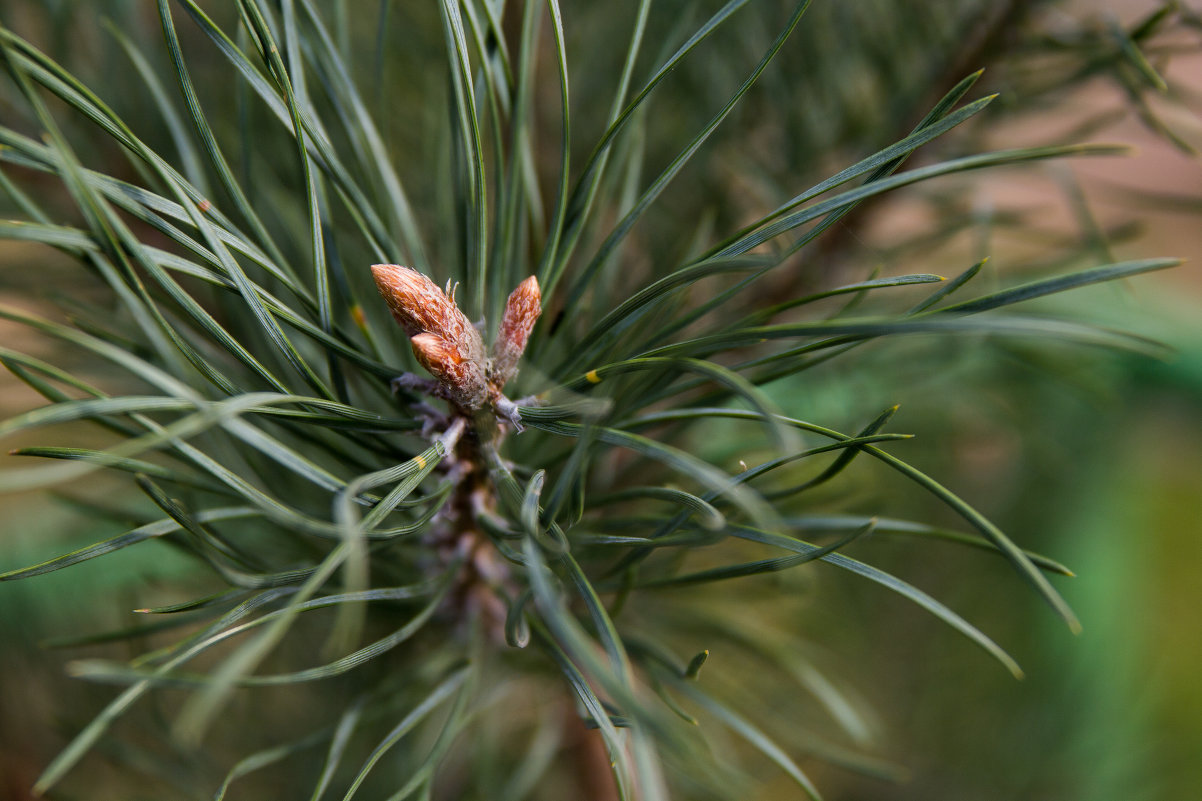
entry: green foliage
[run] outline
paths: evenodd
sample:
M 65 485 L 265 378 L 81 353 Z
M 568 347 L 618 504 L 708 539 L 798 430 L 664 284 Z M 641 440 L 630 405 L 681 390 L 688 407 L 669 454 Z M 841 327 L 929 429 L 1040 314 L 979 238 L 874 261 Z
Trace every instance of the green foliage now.
M 0 130 L 0 170 L 13 218 L 0 222 L 0 235 L 65 252 L 78 266 L 59 277 L 57 308 L 0 307 L 0 317 L 33 330 L 80 370 L 0 345 L 0 362 L 49 403 L 0 423 L 4 436 L 93 423 L 107 440 L 18 447 L 0 477 L 3 489 L 81 488 L 106 471 L 121 475 L 128 530 L 0 578 L 39 576 L 157 539 L 195 563 L 139 624 L 79 641 L 129 641 L 134 657 L 73 661 L 74 675 L 123 687 L 43 772 L 36 790 L 53 788 L 94 748 L 118 742 L 118 720 L 159 691 L 188 690 L 166 725 L 175 742 L 192 745 L 251 726 L 254 754 L 204 769 L 200 790 L 231 797 L 261 769 L 285 764 L 289 791 L 319 797 L 533 797 L 556 760 L 579 774 L 612 764 L 614 790 L 591 788 L 597 798 L 734 797 L 760 753 L 815 798 L 820 791 L 797 763 L 801 752 L 875 776 L 899 771 L 869 754 L 853 702 L 791 648 L 739 630 L 740 586 L 814 562 L 870 580 L 936 616 L 1020 677 L 1018 663 L 988 636 L 929 593 L 843 549 L 896 535 L 958 543 L 1000 555 L 1073 630 L 1079 623 L 1046 574 L 1071 574 L 1055 560 L 1024 550 L 951 488 L 894 453 L 893 406 L 849 433 L 799 418 L 787 382 L 833 360 L 853 372 L 866 345 L 901 337 L 1072 343 L 1158 353 L 1150 340 L 1065 319 L 1009 311 L 1017 302 L 1173 266 L 1173 259 L 1089 262 L 1002 289 L 978 289 L 983 261 L 950 280 L 931 274 L 824 273 L 808 246 L 880 194 L 962 173 L 1117 152 L 1110 146 L 1066 144 L 909 160 L 915 152 L 987 115 L 994 96 L 970 100 L 979 72 L 915 107 L 936 82 L 912 84 L 864 117 L 920 120 L 882 142 L 875 121 L 846 169 L 775 193 L 772 203 L 739 220 L 727 192 L 698 220 L 692 197 L 672 190 L 704 171 L 703 159 L 750 142 L 723 129 L 753 130 L 744 103 L 791 123 L 777 60 L 807 59 L 794 37 L 830 43 L 831 9 L 811 21 L 806 1 L 778 13 L 735 0 L 696 20 L 654 14 L 644 1 L 623 20 L 622 45 L 590 63 L 588 12 L 548 3 L 440 2 L 435 9 L 380 3 L 380 20 L 356 18 L 349 4 L 246 0 L 210 13 L 191 0 L 157 2 L 164 46 L 155 46 L 133 17 L 110 26 L 127 92 L 142 97 L 136 121 L 112 85 L 102 92 L 7 27 L 0 40 L 15 115 Z M 478 417 L 450 423 L 389 379 L 418 367 L 371 282 L 372 262 L 401 263 L 460 288 L 459 304 L 493 338 L 509 291 L 530 274 L 542 285 L 544 310 L 523 362 L 522 434 Z M 788 670 L 825 711 L 834 734 L 771 732 L 701 665 L 717 653 L 749 652 Z M 967 529 L 839 511 L 824 490 L 852 478 L 867 456 L 947 506 Z M 240 688 L 277 688 L 301 721 L 255 719 L 256 698 Z M 1137 76 L 1156 83 L 1139 44 L 1161 23 L 1153 19 L 1120 39 Z M 720 80 L 689 67 L 722 53 Z M 831 73 L 819 83 L 853 86 L 852 73 Z

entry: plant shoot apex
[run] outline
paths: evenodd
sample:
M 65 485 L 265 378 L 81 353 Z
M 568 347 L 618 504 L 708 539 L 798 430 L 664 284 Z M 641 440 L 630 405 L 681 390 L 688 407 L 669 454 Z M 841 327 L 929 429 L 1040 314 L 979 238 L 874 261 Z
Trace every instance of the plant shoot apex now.
M 454 297 L 457 286 L 449 281 L 445 290 L 419 272 L 401 265 L 377 264 L 371 268 L 378 289 L 394 317 L 409 337 L 415 357 L 438 381 L 434 392 L 468 413 L 489 403 L 501 410 L 506 418 L 516 417 L 516 411 L 503 412 L 514 405 L 503 397 L 504 386 L 514 376 L 532 330 L 541 313 L 541 292 L 536 276 L 527 277 L 508 297 L 490 360 L 478 329 L 457 306 Z
M 408 267 L 389 264 L 378 264 L 371 267 L 378 290 L 388 305 L 393 316 L 409 336 L 415 357 L 436 378 L 445 397 L 466 412 L 481 408 L 488 399 L 486 351 L 479 332 L 446 293 L 424 275 Z

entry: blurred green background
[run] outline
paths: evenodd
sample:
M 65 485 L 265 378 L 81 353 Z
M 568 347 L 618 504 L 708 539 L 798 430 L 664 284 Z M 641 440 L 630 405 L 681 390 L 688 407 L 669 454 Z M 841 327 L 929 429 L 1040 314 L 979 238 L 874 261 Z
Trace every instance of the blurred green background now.
M 818 1 L 761 89 L 661 203 L 650 231 L 684 231 L 699 218 L 734 224 L 900 135 L 959 77 L 985 66 L 979 93 L 1003 93 L 986 119 L 938 145 L 944 154 L 1080 138 L 1136 145 L 1132 155 L 939 182 L 867 206 L 817 243 L 810 262 L 820 283 L 879 269 L 954 275 L 984 255 L 997 281 L 1063 264 L 1152 256 L 1185 256 L 1185 266 L 1120 285 L 1091 287 L 1048 302 L 1050 311 L 1152 336 L 1175 349 L 1166 362 L 1045 343 L 916 341 L 873 351 L 854 375 L 837 364 L 772 389 L 796 415 L 852 429 L 890 403 L 902 404 L 893 426 L 920 436 L 903 446 L 905 457 L 978 506 L 1019 543 L 1066 563 L 1078 576 L 1057 583 L 1084 623 L 1084 634 L 1073 637 L 998 559 L 952 547 L 873 541 L 854 546 L 959 611 L 1014 654 L 1028 674 L 1018 683 L 938 622 L 860 582 L 817 570 L 805 589 L 805 620 L 769 622 L 800 627 L 820 662 L 860 696 L 876 734 L 870 750 L 907 767 L 908 779 L 894 784 L 805 761 L 829 799 L 1180 799 L 1196 797 L 1202 778 L 1202 375 L 1202 280 L 1195 261 L 1202 244 L 1202 60 L 1188 2 L 1150 57 L 1168 81 L 1168 92 L 1146 91 L 1123 58 L 1121 32 L 1161 6 L 1151 2 L 1006 3 L 872 0 L 855 4 Z M 24 799 L 40 769 L 113 690 L 70 680 L 62 667 L 89 649 L 47 647 L 55 638 L 125 626 L 149 589 L 166 587 L 185 564 L 151 544 L 30 581 L 0 587 L 0 799 Z M 0 20 L 72 67 L 156 144 L 168 142 L 146 99 L 128 91 L 129 60 L 95 20 L 104 15 L 162 59 L 153 4 L 3 1 Z M 728 91 L 741 65 L 786 13 L 782 3 L 762 3 L 741 31 L 673 77 L 646 146 L 649 163 L 663 163 Z M 431 11 L 393 2 L 385 32 L 407 44 L 375 50 L 377 4 L 347 4 L 341 33 L 349 43 L 364 40 L 363 75 L 382 69 L 381 106 L 405 108 L 443 78 L 439 54 L 408 45 L 437 22 Z M 0 500 L 0 570 L 23 566 L 118 531 L 63 498 L 17 495 Z M 0 300 L 33 308 L 60 291 L 87 298 L 74 264 L 35 245 L 0 242 Z M 606 4 L 564 3 L 573 63 L 596 66 L 573 77 L 576 98 L 605 95 L 607 42 L 628 24 Z M 868 466 L 854 495 L 831 498 L 831 508 L 950 523 L 943 509 Z M 62 798 L 156 798 L 103 760 L 91 759 L 77 774 Z M 424 160 L 421 116 L 381 120 L 402 171 Z M 669 39 L 687 17 L 704 18 L 695 4 L 678 0 L 657 4 L 648 36 Z M 190 67 L 216 104 L 228 81 L 216 54 L 196 46 Z M 38 405 L 39 398 L 6 374 L 0 377 L 0 409 L 6 416 Z M 47 342 L 7 326 L 0 335 L 16 349 L 51 357 Z M 123 500 L 99 479 L 71 494 L 119 510 Z M 764 765 L 761 799 L 796 798 L 796 791 Z M 649 260 L 680 254 L 680 238 L 669 235 L 640 243 Z M 139 758 L 112 745 L 105 754 L 117 767 Z M 580 100 L 579 128 L 604 110 Z M 73 142 L 87 142 L 87 124 L 74 121 Z M 205 797 L 195 788 L 175 788 L 181 797 Z

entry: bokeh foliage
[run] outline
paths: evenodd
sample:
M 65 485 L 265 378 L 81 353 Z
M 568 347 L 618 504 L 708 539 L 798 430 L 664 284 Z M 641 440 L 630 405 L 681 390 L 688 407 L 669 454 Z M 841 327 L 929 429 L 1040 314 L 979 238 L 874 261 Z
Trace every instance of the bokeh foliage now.
M 13 280 L 41 309 L 5 314 L 67 344 L 63 372 L 9 349 L 4 364 L 56 405 L 10 419 L 6 430 L 93 419 L 112 433 L 107 439 L 65 428 L 64 445 L 31 440 L 21 455 L 69 460 L 52 468 L 10 468 L 9 489 L 70 482 L 66 501 L 87 511 L 71 535 L 110 543 L 31 572 L 44 572 L 149 538 L 160 540 L 40 581 L 124 559 L 128 572 L 88 591 L 156 608 L 164 623 L 122 623 L 101 657 L 82 651 L 73 672 L 123 686 L 130 701 L 157 684 L 155 708 L 114 730 L 92 723 L 42 779 L 48 787 L 93 743 L 125 772 L 145 767 L 183 797 L 207 794 L 224 774 L 236 793 L 329 794 L 423 792 L 455 797 L 561 797 L 574 784 L 604 798 L 605 761 L 617 761 L 620 791 L 708 798 L 743 792 L 766 758 L 812 793 L 798 758 L 897 779 L 853 690 L 834 679 L 840 658 L 809 653 L 823 639 L 871 654 L 875 627 L 838 624 L 866 601 L 800 566 L 818 558 L 884 584 L 950 623 L 1017 672 L 1012 657 L 950 608 L 909 582 L 909 569 L 955 596 L 960 585 L 926 563 L 934 538 L 1000 551 L 1070 623 L 1075 617 L 1040 571 L 1066 572 L 1056 561 L 1024 553 L 973 507 L 927 475 L 955 475 L 954 463 L 922 472 L 894 456 L 893 404 L 936 375 L 965 410 L 982 382 L 1016 383 L 994 367 L 999 351 L 1028 364 L 1080 358 L 1080 343 L 1160 352 L 1145 339 L 1066 321 L 1063 307 L 1018 317 L 998 308 L 1171 265 L 1172 261 L 1108 259 L 1108 231 L 1086 230 L 1046 249 L 1020 281 L 981 257 L 915 270 L 911 249 L 967 231 L 1025 230 L 1029 220 L 977 215 L 945 181 L 984 168 L 1111 151 L 1058 144 L 980 155 L 998 116 L 962 61 L 1014 46 L 1060 48 L 1065 65 L 1019 95 L 1032 106 L 1095 74 L 1120 76 L 1144 120 L 1143 92 L 1156 89 L 1155 36 L 1192 18 L 1179 8 L 1094 38 L 1023 38 L 1021 5 L 935 13 L 925 4 L 642 6 L 629 17 L 586 7 L 541 6 L 382 4 L 369 16 L 346 4 L 279 3 L 209 9 L 165 4 L 167 48 L 144 4 L 120 6 L 107 33 L 82 21 L 76 5 L 5 10 L 6 102 L 19 111 L 4 130 L 12 239 L 53 246 L 79 261 L 51 266 L 50 293 Z M 468 312 L 494 322 L 508 288 L 537 273 L 549 299 L 526 364 L 525 387 L 547 395 L 492 464 L 499 505 L 478 522 L 512 566 L 515 583 L 494 589 L 509 605 L 508 648 L 490 639 L 484 620 L 450 616 L 443 601 L 456 572 L 420 541 L 454 482 L 432 472 L 444 448 L 416 437 L 420 423 L 387 391 L 387 378 L 414 365 L 372 290 L 366 264 L 399 260 L 461 285 Z M 884 189 L 926 179 L 935 223 L 868 264 L 846 233 Z M 60 69 L 13 34 L 20 24 L 58 33 L 82 26 Z M 934 401 L 916 410 L 936 455 L 965 435 Z M 182 671 L 191 644 L 217 645 L 250 619 L 262 633 Z M 1041 613 L 1023 608 L 1017 588 L 1001 583 L 1004 614 L 990 621 L 1009 634 Z M 128 474 L 127 490 L 88 490 L 99 465 Z M 709 19 L 722 24 L 677 66 L 672 53 Z M 1054 405 L 1014 424 L 1036 432 L 1059 412 Z M 857 560 L 893 559 L 907 581 Z M 930 511 L 918 498 L 932 495 L 959 516 Z M 642 50 L 626 46 L 646 10 Z M 630 88 L 612 100 L 627 58 Z M 872 457 L 904 481 L 861 466 Z M 263 786 L 250 769 L 277 764 Z M 144 564 L 130 554 L 175 552 Z M 151 574 L 151 599 L 133 583 Z M 1014 520 L 1046 532 L 1047 519 Z

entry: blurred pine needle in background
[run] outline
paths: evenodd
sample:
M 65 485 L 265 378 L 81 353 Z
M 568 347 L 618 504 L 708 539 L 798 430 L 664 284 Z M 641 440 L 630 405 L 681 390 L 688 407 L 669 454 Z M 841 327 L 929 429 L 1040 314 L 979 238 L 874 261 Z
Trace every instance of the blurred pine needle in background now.
M 1081 625 L 1056 586 L 1069 569 L 1037 549 L 1038 529 L 1014 541 L 957 488 L 964 476 L 920 469 L 896 404 L 918 380 L 946 374 L 954 394 L 965 354 L 1060 364 L 1102 359 L 1097 346 L 1157 358 L 1161 344 L 1039 299 L 1174 266 L 1176 259 L 1114 257 L 1126 232 L 1091 224 L 1087 200 L 1063 180 L 1083 224 L 1071 236 L 1050 236 L 1033 220 L 972 204 L 973 189 L 1007 174 L 1124 153 L 1089 138 L 1115 114 L 1133 116 L 1186 153 L 1194 147 L 1147 98 L 1172 94 L 1161 70 L 1171 56 L 1197 51 L 1198 15 L 1172 2 L 1129 26 L 1077 18 L 1043 34 L 1026 3 L 649 3 L 366 3 L 162 1 L 113 5 L 3 3 L 0 234 L 21 250 L 3 262 L 6 368 L 43 401 L 9 413 L 0 490 L 47 492 L 64 514 L 53 539 L 19 567 L 5 543 L 3 580 L 37 577 L 98 558 L 92 611 L 55 624 L 73 673 L 101 691 L 45 709 L 68 740 L 50 764 L 4 766 L 51 796 L 102 798 L 137 795 L 189 798 L 770 798 L 773 774 L 792 780 L 794 797 L 819 797 L 835 766 L 890 782 L 908 774 L 840 664 L 871 662 L 874 646 L 807 621 L 817 617 L 854 631 L 862 603 L 816 582 L 836 570 L 891 590 L 871 604 L 914 604 L 984 651 L 968 664 L 1024 675 L 1007 647 L 900 571 L 873 564 L 895 541 L 930 573 L 941 541 L 991 553 L 1073 632 Z M 1034 144 L 1007 146 L 995 129 L 1099 77 L 1122 85 L 1129 102 Z M 872 254 L 858 236 L 896 193 L 930 209 L 909 240 Z M 1036 232 L 1042 243 L 1022 264 L 989 259 L 991 237 Z M 936 399 L 914 412 L 937 453 L 958 438 Z M 968 233 L 974 251 L 937 269 L 911 253 Z M 982 63 L 1010 58 L 1011 99 L 978 89 Z M 1017 584 L 1002 583 L 993 602 L 1026 620 Z M 404 265 L 380 286 L 371 265 Z M 910 518 L 930 498 L 944 510 Z

